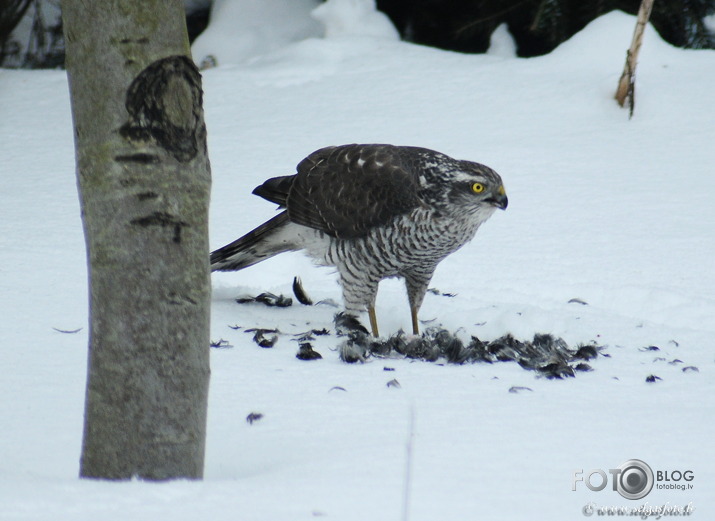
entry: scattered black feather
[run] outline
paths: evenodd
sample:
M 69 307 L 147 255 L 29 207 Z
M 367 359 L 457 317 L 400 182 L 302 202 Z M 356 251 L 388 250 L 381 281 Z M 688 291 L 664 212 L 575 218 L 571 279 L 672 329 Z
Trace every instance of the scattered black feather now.
M 255 297 L 247 296 L 237 298 L 235 302 L 241 304 L 257 302 L 272 307 L 288 307 L 292 305 L 292 300 L 290 297 L 286 297 L 282 295 L 276 295 L 269 292 L 264 292 Z
M 672 361 L 668 362 L 671 365 L 675 365 L 685 363 L 682 360 L 678 359 L 673 359 Z
M 455 297 L 458 295 L 455 293 L 441 292 L 439 289 L 435 288 L 430 288 L 426 291 L 435 295 L 440 296 L 448 297 L 450 298 Z
M 299 342 L 306 342 L 314 340 L 314 336 L 322 336 L 330 334 L 327 329 L 323 328 L 324 329 L 312 329 L 306 332 L 295 334 L 295 340 Z
M 433 362 L 442 361 L 455 364 L 476 363 L 516 362 L 524 369 L 534 371 L 545 378 L 556 379 L 574 377 L 577 372 L 589 372 L 594 369 L 587 362 L 600 356 L 609 357 L 598 344 L 580 344 L 571 349 L 563 339 L 547 334 L 535 334 L 531 341 L 519 340 L 508 334 L 486 343 L 474 335 L 467 344 L 454 333 L 439 327 L 429 327 L 420 335 L 408 335 L 402 330 L 386 339 L 375 339 L 354 315 L 341 311 L 334 316 L 336 334 L 345 338 L 337 348 L 340 359 L 348 363 L 364 362 L 371 356 L 380 357 L 401 356 L 407 358 Z M 312 330 L 294 335 L 301 346 L 296 356 L 301 359 L 316 359 L 321 356 L 311 348 L 314 335 L 328 335 L 329 330 Z M 246 332 L 255 332 L 254 340 L 260 347 L 273 347 L 278 340 L 278 331 L 274 329 L 247 329 Z M 655 345 L 641 349 L 647 351 L 660 350 Z
M 395 368 L 386 366 L 384 366 L 383 369 L 383 371 L 395 371 Z
M 645 380 L 648 383 L 654 383 L 662 380 L 662 378 L 652 374 L 648 376 L 647 376 Z
M 333 386 L 330 390 L 329 388 L 329 392 L 334 391 L 334 390 L 347 392 L 347 391 L 344 387 L 340 386 Z
M 210 341 L 210 347 L 215 348 L 220 348 L 224 349 L 234 347 L 227 340 L 223 339 L 219 339 L 218 341 Z
M 309 298 L 302 285 L 302 282 L 300 278 L 296 276 L 293 281 L 293 287 L 292 285 L 293 292 L 298 302 L 304 305 L 313 305 L 313 301 Z
M 255 422 L 263 418 L 264 414 L 256 412 L 252 412 L 247 415 L 246 419 L 247 423 L 251 424 L 251 425 Z
M 276 343 L 278 339 L 278 330 L 274 329 L 251 328 L 244 331 L 248 333 L 254 332 L 253 341 L 256 342 L 260 347 L 267 348 L 272 348 Z
M 533 392 L 533 389 L 529 388 L 530 387 L 518 386 L 513 386 L 509 389 L 508 393 L 517 393 L 525 391 L 528 391 Z
M 640 347 L 640 351 L 660 351 L 660 348 L 656 346 L 653 345 L 645 347 L 641 348 Z
M 240 326 L 236 324 L 236 325 L 231 326 L 230 324 L 228 327 L 234 330 L 237 330 L 242 328 L 242 326 Z
M 320 301 L 319 301 L 314 305 L 322 305 L 335 308 L 339 308 L 340 304 L 334 300 L 332 299 L 325 299 Z
M 587 305 L 589 304 L 585 301 L 579 298 L 573 298 L 567 301 L 569 302 L 566 303 L 574 303 L 582 305 Z
M 345 336 L 348 338 L 342 342 L 338 348 L 339 355 L 340 359 L 348 363 L 364 362 L 371 353 L 380 354 L 380 350 L 378 346 L 379 342 L 374 339 L 363 325 L 359 321 L 356 317 L 348 313 L 340 312 L 335 315 L 334 320 L 337 336 Z
M 322 359 L 322 355 L 313 349 L 312 344 L 307 342 L 299 344 L 299 349 L 295 357 L 302 360 L 313 360 Z
M 339 348 L 342 360 L 352 362 L 363 361 L 370 356 L 385 357 L 399 355 L 408 358 L 434 362 L 440 360 L 458 364 L 481 362 L 493 363 L 498 362 L 515 362 L 525 369 L 534 371 L 547 378 L 563 378 L 575 376 L 576 371 L 582 372 L 591 371 L 592 367 L 583 361 L 596 358 L 604 347 L 593 345 L 580 345 L 572 350 L 563 339 L 546 334 L 536 334 L 532 341 L 521 341 L 510 335 L 505 335 L 490 342 L 485 342 L 474 336 L 466 346 L 459 337 L 447 330 L 436 327 L 426 329 L 420 336 L 408 335 L 401 331 L 384 340 L 371 337 L 365 328 L 351 315 L 339 314 L 335 316 L 336 327 L 340 335 L 348 337 Z
M 699 369 L 695 366 L 685 366 L 687 367 L 683 367 L 682 370 L 684 372 L 699 372 Z
M 465 347 L 463 343 L 457 336 L 453 335 L 446 330 L 440 329 L 434 336 L 434 342 L 438 348 L 444 355 L 449 363 L 454 363 L 461 364 L 467 361 L 469 358 L 470 353 Z
M 292 305 L 292 300 L 290 297 L 286 297 L 282 295 L 275 295 L 271 293 L 266 292 L 259 295 L 255 298 L 256 302 L 262 303 L 268 306 L 283 307 L 288 307 Z
M 424 335 L 420 336 L 407 336 L 401 329 L 397 334 L 390 337 L 385 341 L 374 341 L 370 349 L 370 353 L 380 356 L 387 356 L 391 355 L 393 351 L 408 358 L 417 359 L 433 362 L 439 359 L 440 355 L 439 348 Z
M 365 362 L 368 356 L 368 350 L 365 344 L 360 342 L 356 342 L 353 338 L 349 338 L 342 342 L 338 347 L 339 356 L 341 360 L 347 363 Z
M 293 335 L 295 338 L 291 339 L 295 341 L 296 341 L 300 343 L 306 342 L 313 341 L 315 338 L 311 330 L 306 332 L 300 333 Z
M 581 359 L 587 361 L 597 357 L 598 355 L 598 350 L 596 346 L 592 345 L 580 345 L 574 355 L 574 359 L 575 358 Z
M 339 336 L 344 336 L 357 333 L 361 333 L 366 335 L 370 335 L 368 331 L 359 321 L 354 315 L 344 312 L 339 312 L 334 317 L 334 322 L 336 327 L 336 331 Z
M 477 356 L 474 361 L 494 362 L 499 361 L 516 361 L 523 369 L 534 370 L 548 378 L 574 377 L 574 369 L 571 364 L 575 361 L 583 359 L 582 355 L 577 357 L 578 350 L 572 351 L 563 339 L 546 334 L 536 334 L 531 342 L 518 340 L 510 335 L 503 336 L 487 344 L 474 337 L 468 348 L 474 346 L 474 351 Z
M 276 343 L 278 339 L 278 335 L 270 335 L 266 336 L 263 332 L 255 332 L 253 339 L 260 347 L 265 348 L 272 348 Z
M 386 385 L 388 388 L 392 387 L 397 388 L 401 388 L 401 385 L 397 379 L 391 379 L 393 380 L 388 381 Z
M 81 327 L 76 329 L 70 330 L 66 330 L 53 327 L 51 328 L 55 330 L 55 331 L 66 334 L 73 334 L 77 333 L 83 329 Z
M 559 361 L 555 361 L 536 368 L 535 369 L 543 374 L 548 378 L 554 378 L 573 377 L 575 376 L 574 369 L 565 362 Z M 531 366 L 526 368 L 531 369 Z

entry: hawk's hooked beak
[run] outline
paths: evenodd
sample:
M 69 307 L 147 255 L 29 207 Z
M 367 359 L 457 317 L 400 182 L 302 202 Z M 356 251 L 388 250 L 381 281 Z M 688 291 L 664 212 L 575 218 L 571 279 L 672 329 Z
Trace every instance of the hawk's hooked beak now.
M 486 201 L 496 207 L 503 210 L 507 209 L 508 203 L 508 199 L 506 195 L 504 187 L 500 186 L 497 193 L 493 196 L 487 199 Z

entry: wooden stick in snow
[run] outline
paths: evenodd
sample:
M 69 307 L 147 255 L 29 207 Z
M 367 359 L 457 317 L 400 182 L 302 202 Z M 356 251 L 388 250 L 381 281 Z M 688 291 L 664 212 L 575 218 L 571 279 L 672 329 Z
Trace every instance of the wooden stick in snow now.
M 637 23 L 634 32 L 632 42 L 627 54 L 625 66 L 619 82 L 615 97 L 620 106 L 624 107 L 627 98 L 629 101 L 629 115 L 632 116 L 634 108 L 635 72 L 637 58 L 641 45 L 645 28 L 650 16 L 654 0 L 642 0 L 638 14 Z

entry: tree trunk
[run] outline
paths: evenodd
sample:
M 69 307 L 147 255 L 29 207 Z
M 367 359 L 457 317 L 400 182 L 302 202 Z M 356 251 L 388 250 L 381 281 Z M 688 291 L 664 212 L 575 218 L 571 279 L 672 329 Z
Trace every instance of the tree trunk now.
M 629 113 L 632 118 L 635 101 L 635 72 L 638 56 L 642 42 L 644 32 L 652 10 L 654 0 L 642 0 L 638 13 L 637 22 L 634 32 L 630 49 L 628 50 L 625 64 L 623 72 L 620 78 L 615 97 L 620 106 L 623 107 L 628 99 L 629 103 Z
M 201 78 L 190 57 L 182 0 L 100 1 L 62 0 L 68 74 L 74 123 L 78 182 L 88 258 L 90 330 L 85 419 L 80 473 L 82 477 L 113 479 L 140 479 L 202 478 L 205 441 L 209 371 L 210 282 L 208 260 L 208 212 L 210 177 L 202 103 Z

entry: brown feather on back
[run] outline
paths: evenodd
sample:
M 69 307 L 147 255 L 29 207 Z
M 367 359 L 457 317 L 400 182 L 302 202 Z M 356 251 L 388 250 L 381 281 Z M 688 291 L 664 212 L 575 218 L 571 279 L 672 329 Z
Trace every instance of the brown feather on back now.
M 391 145 L 345 145 L 320 149 L 300 162 L 295 175 L 273 178 L 256 188 L 253 193 L 286 208 L 292 222 L 320 230 L 336 238 L 356 238 L 364 235 L 373 227 L 385 224 L 395 217 L 408 212 L 421 204 L 418 194 L 419 186 L 417 176 L 402 160 L 397 148 Z

